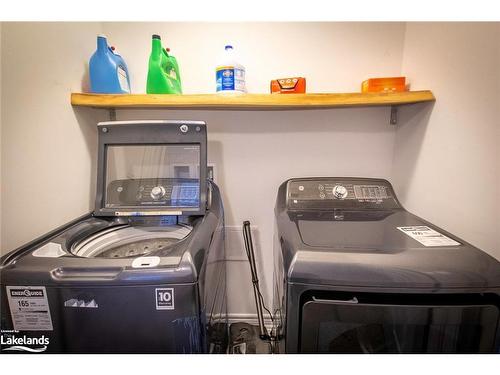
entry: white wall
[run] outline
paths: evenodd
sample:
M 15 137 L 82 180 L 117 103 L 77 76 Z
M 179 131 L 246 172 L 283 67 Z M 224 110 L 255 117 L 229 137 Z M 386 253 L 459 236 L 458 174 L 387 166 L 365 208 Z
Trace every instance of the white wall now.
M 96 132 L 95 128 L 96 116 L 103 114 L 99 111 L 81 110 L 75 113 L 70 104 L 70 92 L 81 90 L 87 59 L 95 48 L 94 35 L 102 31 L 100 24 L 42 23 L 3 23 L 1 56 L 2 64 L 1 100 L 2 112 L 1 166 L 2 188 L 2 251 L 6 252 L 90 210 L 94 186 Z
M 402 109 L 394 153 L 394 181 L 401 200 L 408 209 L 479 247 L 500 259 L 500 54 L 500 24 L 456 23 L 409 23 L 406 28 L 402 73 L 412 78 L 412 89 L 432 89 L 437 99 L 433 109 L 427 106 L 407 107 Z
M 104 23 L 103 29 L 110 41 L 125 58 L 130 71 L 132 91 L 145 92 L 149 54 L 151 50 L 151 34 L 161 34 L 163 45 L 169 47 L 179 63 L 184 93 L 215 93 L 215 67 L 220 54 L 228 43 L 233 45 L 246 69 L 248 91 L 254 93 L 268 93 L 271 79 L 292 76 L 306 76 L 308 92 L 344 92 L 359 91 L 362 80 L 374 75 L 391 75 L 400 73 L 404 35 L 404 23 L 344 23 Z

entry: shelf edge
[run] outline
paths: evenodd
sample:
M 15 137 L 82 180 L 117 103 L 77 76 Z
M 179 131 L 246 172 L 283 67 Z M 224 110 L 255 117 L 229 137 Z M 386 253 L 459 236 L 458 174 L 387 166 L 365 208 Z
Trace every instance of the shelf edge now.
M 436 101 L 433 93 L 429 90 L 398 93 L 342 93 L 320 94 L 246 94 L 233 96 L 213 94 L 187 95 L 127 94 L 121 95 L 109 94 L 71 93 L 71 105 L 76 106 L 111 109 L 116 108 L 150 108 L 183 109 L 228 110 L 281 110 L 335 108 L 346 107 L 393 106 Z

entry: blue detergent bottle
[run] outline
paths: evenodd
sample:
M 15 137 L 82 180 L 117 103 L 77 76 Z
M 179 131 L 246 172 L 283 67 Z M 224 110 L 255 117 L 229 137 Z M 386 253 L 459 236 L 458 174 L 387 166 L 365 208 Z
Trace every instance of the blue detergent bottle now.
M 130 84 L 128 71 L 126 63 L 120 55 L 115 53 L 109 46 L 105 35 L 98 35 L 97 40 L 97 50 L 92 56 L 89 63 L 89 71 L 91 92 L 96 93 L 123 94 L 130 94 Z

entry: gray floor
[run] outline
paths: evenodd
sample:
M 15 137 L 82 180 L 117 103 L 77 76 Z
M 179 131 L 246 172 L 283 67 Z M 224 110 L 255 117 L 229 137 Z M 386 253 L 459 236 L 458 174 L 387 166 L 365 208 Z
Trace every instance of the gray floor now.
M 271 343 L 267 340 L 262 340 L 259 336 L 259 330 L 258 326 L 242 322 L 232 323 L 230 327 L 230 337 L 229 354 L 271 354 L 272 350 Z

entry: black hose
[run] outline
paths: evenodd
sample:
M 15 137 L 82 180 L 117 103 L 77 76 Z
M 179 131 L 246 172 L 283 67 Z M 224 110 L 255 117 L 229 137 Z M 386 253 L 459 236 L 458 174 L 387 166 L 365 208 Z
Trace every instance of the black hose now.
M 243 221 L 243 233 L 246 251 L 250 266 L 252 280 L 258 320 L 259 326 L 259 334 L 261 339 L 270 339 L 264 324 L 262 295 L 260 291 L 254 251 L 252 238 L 249 221 Z

